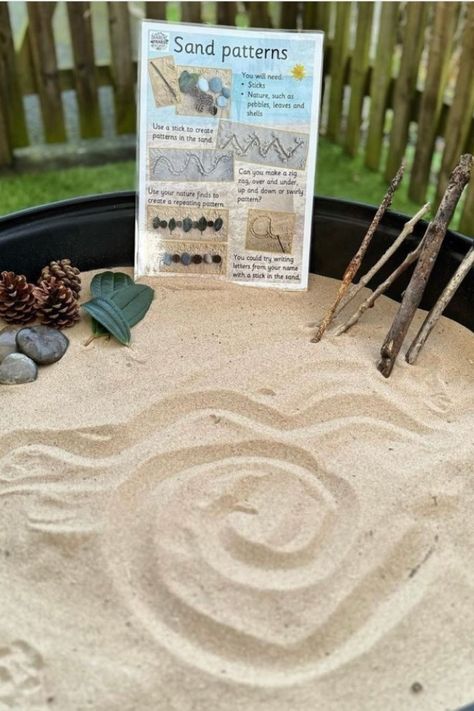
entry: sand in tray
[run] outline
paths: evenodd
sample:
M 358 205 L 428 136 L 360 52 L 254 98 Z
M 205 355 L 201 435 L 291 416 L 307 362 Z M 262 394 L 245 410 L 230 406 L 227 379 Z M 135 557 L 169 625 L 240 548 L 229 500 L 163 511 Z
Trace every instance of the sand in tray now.
M 147 318 L 134 329 L 131 349 L 99 340 L 84 348 L 90 330 L 86 319 L 69 333 L 71 346 L 61 363 L 42 370 L 35 384 L 1 388 L 3 415 L 0 422 L 0 709 L 125 711 L 263 709 L 267 711 L 427 709 L 455 708 L 474 699 L 474 576 L 473 399 L 474 337 L 468 330 L 443 318 L 414 367 L 400 360 L 388 382 L 375 368 L 378 350 L 398 305 L 383 297 L 350 333 L 311 345 L 306 324 L 320 317 L 337 290 L 336 281 L 313 277 L 307 294 L 267 291 L 204 281 L 156 280 L 156 299 Z M 414 334 L 424 314 L 419 313 L 412 329 Z

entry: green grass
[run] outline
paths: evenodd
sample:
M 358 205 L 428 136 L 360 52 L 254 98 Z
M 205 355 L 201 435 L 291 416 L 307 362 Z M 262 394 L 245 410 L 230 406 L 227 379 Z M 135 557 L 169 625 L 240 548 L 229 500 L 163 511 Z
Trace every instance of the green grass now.
M 113 162 L 100 166 L 71 168 L 41 172 L 16 174 L 6 174 L 0 177 L 0 216 L 22 209 L 72 197 L 122 190 L 133 190 L 135 186 L 135 162 Z M 375 205 L 379 204 L 386 190 L 386 186 L 381 175 L 370 171 L 364 167 L 362 158 L 351 159 L 337 146 L 324 139 L 320 139 L 318 153 L 318 166 L 316 184 L 316 194 L 342 198 Z M 393 201 L 393 209 L 411 215 L 420 207 L 407 198 L 408 181 L 406 177 Z

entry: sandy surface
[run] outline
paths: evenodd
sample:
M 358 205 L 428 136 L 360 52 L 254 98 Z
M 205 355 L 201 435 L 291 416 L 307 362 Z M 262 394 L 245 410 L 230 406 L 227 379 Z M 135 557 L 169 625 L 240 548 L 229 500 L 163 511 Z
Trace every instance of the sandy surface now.
M 98 341 L 84 348 L 89 329 L 86 318 L 70 332 L 71 346 L 61 363 L 42 369 L 36 384 L 0 388 L 0 709 L 79 711 L 235 711 L 446 710 L 474 701 L 474 336 L 461 326 L 443 319 L 413 367 L 400 360 L 388 381 L 374 368 L 379 349 L 397 305 L 383 298 L 349 334 L 311 345 L 305 324 L 318 318 L 334 295 L 337 282 L 318 277 L 307 293 L 283 293 L 208 282 L 165 279 L 155 281 L 156 299 L 147 318 L 133 329 L 133 347 Z

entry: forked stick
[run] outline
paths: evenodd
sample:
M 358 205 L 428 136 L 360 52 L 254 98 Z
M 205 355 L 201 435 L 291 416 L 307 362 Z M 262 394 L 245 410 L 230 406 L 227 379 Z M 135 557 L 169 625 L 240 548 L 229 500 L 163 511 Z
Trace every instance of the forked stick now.
M 343 324 L 336 330 L 335 335 L 338 336 L 350 329 L 375 302 L 379 296 L 383 294 L 410 265 L 417 260 L 421 252 L 423 239 L 415 249 L 406 256 L 404 260 L 389 276 L 389 277 L 376 288 L 359 307 L 355 313 Z
M 465 185 L 469 182 L 473 158 L 471 154 L 466 154 L 461 157 L 459 162 L 451 174 L 447 187 L 437 211 L 435 218 L 429 224 L 425 233 L 423 248 L 397 313 L 381 348 L 381 358 L 377 366 L 378 370 L 386 377 L 390 375 L 404 339 L 420 302 L 453 213 Z
M 471 247 L 437 301 L 425 319 L 418 333 L 409 348 L 406 354 L 406 361 L 411 364 L 415 363 L 419 353 L 429 335 L 465 277 L 474 265 L 474 247 Z
M 340 286 L 334 302 L 319 325 L 317 330 L 311 341 L 315 343 L 319 342 L 335 316 L 337 308 L 344 297 L 352 281 L 358 270 L 375 232 L 386 210 L 390 206 L 394 194 L 402 179 L 405 168 L 405 162 L 403 161 L 397 173 L 391 182 L 389 187 L 375 215 L 359 248 L 346 269 Z
M 340 303 L 336 313 L 338 313 L 350 303 L 354 298 L 371 280 L 380 269 L 390 258 L 407 237 L 411 234 L 418 221 L 430 210 L 430 203 L 426 203 L 410 220 L 406 222 L 402 230 L 398 236 L 372 268 L 365 274 Z

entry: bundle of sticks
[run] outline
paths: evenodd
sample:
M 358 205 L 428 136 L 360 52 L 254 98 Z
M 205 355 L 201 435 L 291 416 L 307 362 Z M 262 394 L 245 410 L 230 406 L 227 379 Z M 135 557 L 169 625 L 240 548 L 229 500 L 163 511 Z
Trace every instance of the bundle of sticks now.
M 336 335 L 342 334 L 354 325 L 368 308 L 372 307 L 379 296 L 384 293 L 407 268 L 416 263 L 412 276 L 402 298 L 400 306 L 381 348 L 378 369 L 385 377 L 389 377 L 422 297 L 454 211 L 464 189 L 470 179 L 473 155 L 464 154 L 450 176 L 446 189 L 434 218 L 429 224 L 424 235 L 415 249 L 411 251 L 393 272 L 365 299 L 352 316 L 336 330 Z M 359 269 L 372 239 L 385 212 L 391 204 L 393 196 L 403 177 L 406 166 L 402 163 L 374 217 L 357 251 L 345 271 L 336 298 L 320 323 L 312 339 L 313 342 L 319 342 L 334 319 L 370 281 L 412 232 L 416 224 L 430 209 L 429 203 L 425 204 L 404 226 L 400 234 L 378 261 L 354 286 L 352 282 Z M 428 315 L 407 351 L 405 356 L 408 363 L 413 364 L 429 335 L 465 277 L 474 264 L 474 247 L 471 247 Z

